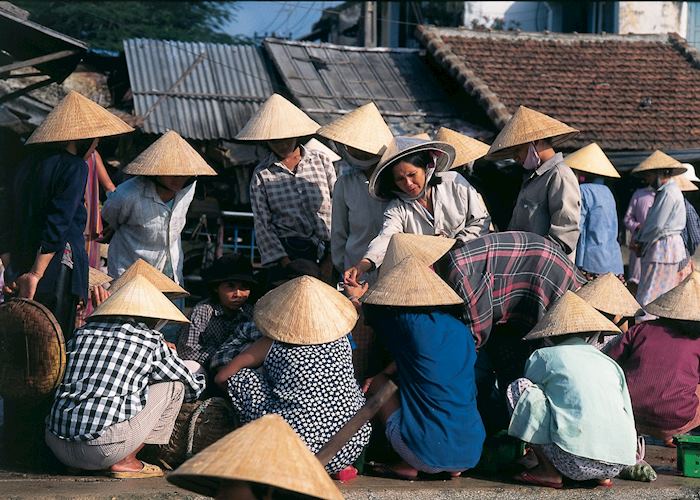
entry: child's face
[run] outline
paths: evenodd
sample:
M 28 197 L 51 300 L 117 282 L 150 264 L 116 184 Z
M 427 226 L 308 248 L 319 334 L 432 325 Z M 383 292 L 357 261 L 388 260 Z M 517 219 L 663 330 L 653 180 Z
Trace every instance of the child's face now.
M 224 307 L 230 310 L 237 310 L 244 304 L 250 295 L 251 292 L 250 285 L 246 283 L 237 281 L 230 282 L 222 282 L 217 287 L 217 291 L 220 304 Z

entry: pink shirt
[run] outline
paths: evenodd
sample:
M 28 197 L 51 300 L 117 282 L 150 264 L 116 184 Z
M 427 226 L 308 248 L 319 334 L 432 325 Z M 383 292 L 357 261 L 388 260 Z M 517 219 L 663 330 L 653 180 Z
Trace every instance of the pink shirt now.
M 631 199 L 624 217 L 624 223 L 626 228 L 634 235 L 644 221 L 646 220 L 649 210 L 653 204 L 656 192 L 649 187 L 645 187 L 635 191 Z

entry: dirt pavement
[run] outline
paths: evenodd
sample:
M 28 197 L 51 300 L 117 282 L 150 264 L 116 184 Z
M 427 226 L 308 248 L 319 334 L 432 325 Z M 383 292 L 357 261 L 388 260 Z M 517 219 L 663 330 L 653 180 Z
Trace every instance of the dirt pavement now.
M 595 498 L 638 499 L 643 498 L 666 499 L 700 499 L 700 479 L 684 478 L 675 473 L 675 451 L 657 446 L 647 446 L 647 458 L 657 471 L 659 478 L 655 483 L 642 483 L 615 479 L 613 488 L 575 489 L 556 490 L 518 485 L 509 481 L 507 477 L 483 479 L 469 477 L 445 481 L 419 481 L 411 482 L 369 477 L 361 477 L 340 486 L 343 493 L 348 500 L 404 499 L 410 496 L 412 500 L 483 499 L 557 498 L 572 500 Z M 165 479 L 117 480 L 94 476 L 60 476 L 0 471 L 0 498 L 33 499 L 93 499 L 97 500 L 120 499 L 174 499 L 203 498 L 170 485 Z

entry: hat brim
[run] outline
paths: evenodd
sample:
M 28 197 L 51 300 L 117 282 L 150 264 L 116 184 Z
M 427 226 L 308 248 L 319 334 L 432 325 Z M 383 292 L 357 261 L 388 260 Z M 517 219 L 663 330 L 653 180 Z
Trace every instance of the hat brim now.
M 226 282 L 233 282 L 238 281 L 249 284 L 253 285 L 257 285 L 258 281 L 255 277 L 251 275 L 239 274 L 233 274 L 225 276 L 208 277 L 204 279 L 207 284 L 218 284 Z
M 435 168 L 435 172 L 444 172 L 451 168 L 455 158 L 455 150 L 453 146 L 443 142 L 433 141 L 416 145 L 408 148 L 402 151 L 398 154 L 390 158 L 386 162 L 379 164 L 371 176 L 369 184 L 369 191 L 371 196 L 376 199 L 383 201 L 388 201 L 391 199 L 380 196 L 378 189 L 382 175 L 391 168 L 408 156 L 420 152 L 437 152 L 442 154 L 437 159 Z
M 630 173 L 636 176 L 642 176 L 646 173 L 653 173 L 660 170 L 670 170 L 670 177 L 681 175 L 686 172 L 687 169 L 684 167 L 654 167 L 652 168 L 647 168 L 639 170 L 634 169 Z

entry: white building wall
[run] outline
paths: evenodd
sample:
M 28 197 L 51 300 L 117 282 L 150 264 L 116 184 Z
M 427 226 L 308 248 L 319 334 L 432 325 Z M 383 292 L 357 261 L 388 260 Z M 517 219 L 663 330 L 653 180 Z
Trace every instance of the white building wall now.
M 661 34 L 671 32 L 677 33 L 683 37 L 687 37 L 688 16 L 688 2 L 654 1 L 647 2 L 643 1 L 619 1 L 619 34 L 631 33 L 640 34 Z
M 551 9 L 547 2 L 527 1 L 467 1 L 465 4 L 463 24 L 468 27 L 472 26 L 473 20 L 481 26 L 492 27 L 494 19 L 504 19 L 504 29 L 519 29 L 523 31 L 540 31 L 551 29 L 550 23 L 552 19 Z

